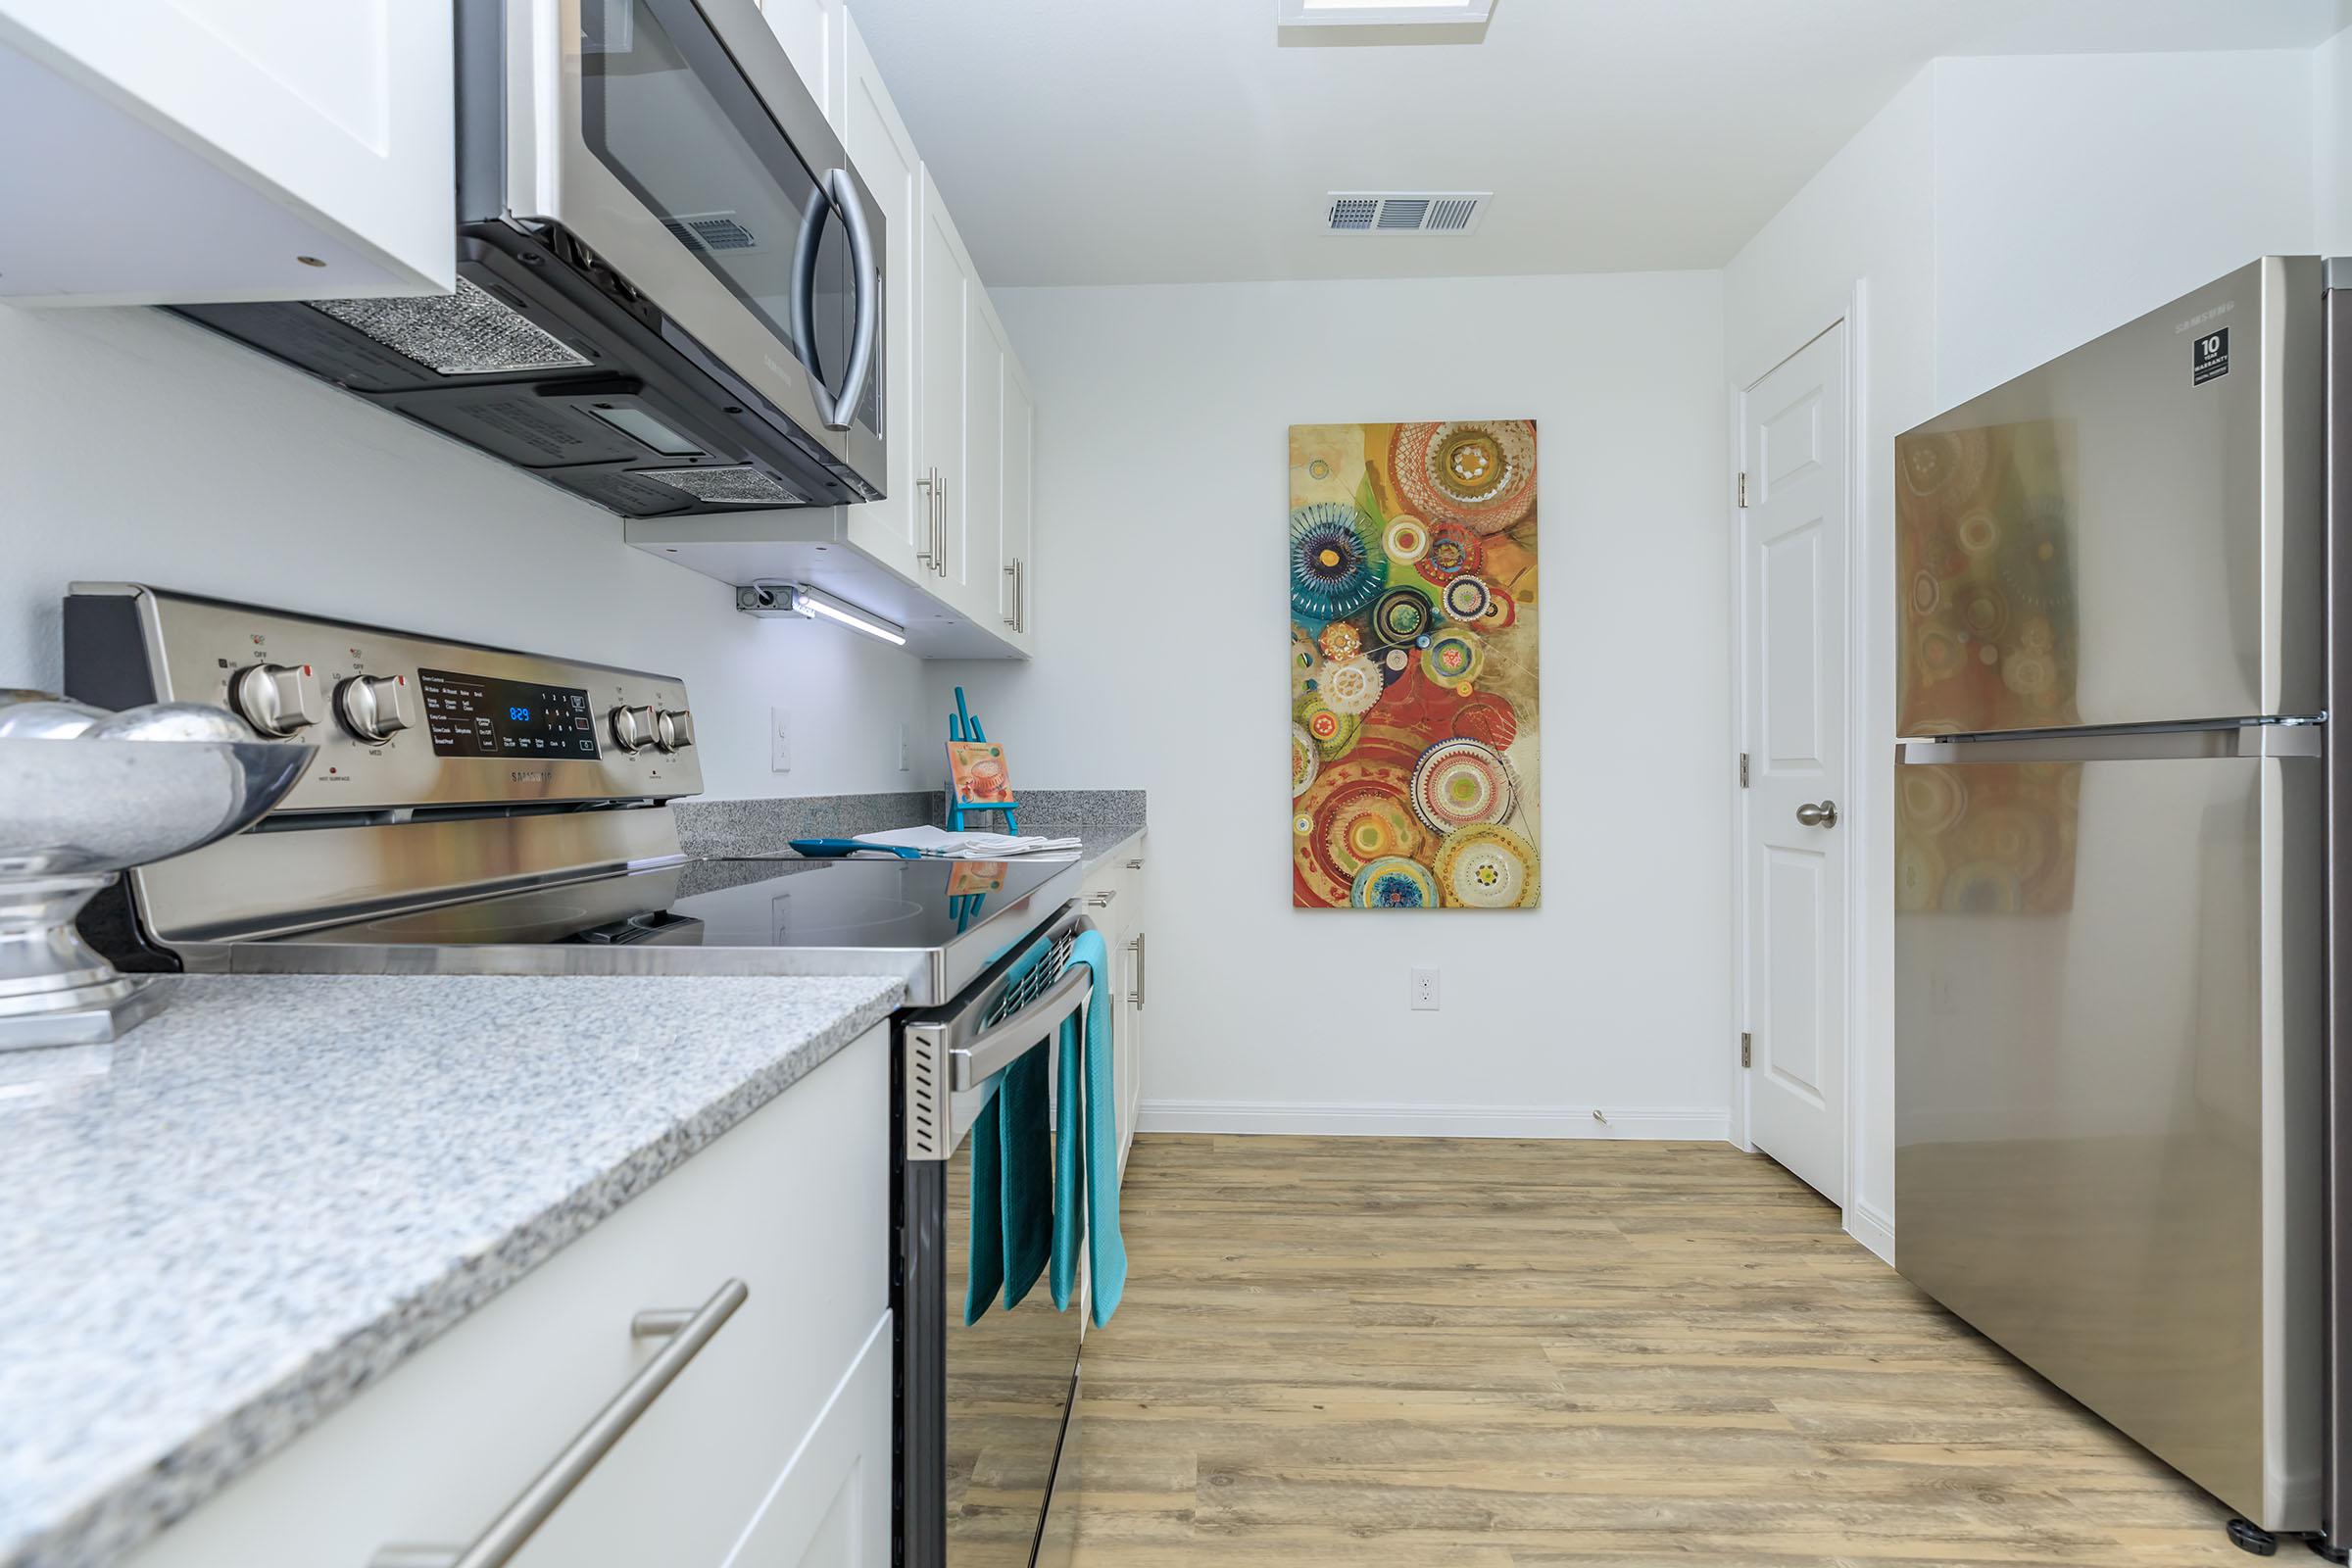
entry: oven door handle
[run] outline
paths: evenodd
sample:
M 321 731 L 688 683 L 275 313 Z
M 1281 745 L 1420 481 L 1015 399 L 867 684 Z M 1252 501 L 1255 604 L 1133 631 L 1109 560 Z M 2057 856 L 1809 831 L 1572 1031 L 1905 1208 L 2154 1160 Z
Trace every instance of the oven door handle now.
M 951 1086 L 956 1093 L 977 1088 L 1052 1036 L 1064 1020 L 1085 1005 L 1093 987 L 1092 967 L 1076 963 L 1042 996 L 1004 1023 L 949 1052 Z

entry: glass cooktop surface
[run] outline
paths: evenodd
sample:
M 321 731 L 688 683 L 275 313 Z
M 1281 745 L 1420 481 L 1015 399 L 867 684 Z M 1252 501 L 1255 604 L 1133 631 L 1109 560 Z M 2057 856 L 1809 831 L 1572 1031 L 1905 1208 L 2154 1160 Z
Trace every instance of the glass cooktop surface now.
M 614 946 L 641 944 L 745 949 L 918 950 L 947 948 L 1073 870 L 1074 862 L 858 859 L 705 859 L 479 900 L 304 933 L 287 939 L 295 943 L 446 947 L 557 944 Z

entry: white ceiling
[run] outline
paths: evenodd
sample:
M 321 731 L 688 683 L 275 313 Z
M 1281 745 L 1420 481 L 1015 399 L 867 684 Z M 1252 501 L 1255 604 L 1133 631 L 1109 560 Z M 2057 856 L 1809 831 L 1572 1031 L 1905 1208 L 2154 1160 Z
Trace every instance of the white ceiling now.
M 1719 267 L 1935 55 L 2309 47 L 2352 23 L 2352 0 L 1499 0 L 1482 41 L 1392 46 L 1322 40 L 1351 29 L 1277 29 L 1275 0 L 855 0 L 857 20 L 984 276 L 998 285 L 1518 273 Z M 1316 229 L 1327 190 L 1494 189 L 1496 200 L 1475 236 L 1332 237 Z

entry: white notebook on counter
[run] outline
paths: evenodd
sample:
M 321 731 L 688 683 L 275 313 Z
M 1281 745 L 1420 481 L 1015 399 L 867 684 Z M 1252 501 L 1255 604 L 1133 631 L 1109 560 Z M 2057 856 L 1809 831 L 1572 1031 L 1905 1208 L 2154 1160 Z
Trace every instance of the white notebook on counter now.
M 1050 858 L 1073 858 L 1083 842 L 1077 837 L 1037 837 L 979 832 L 952 832 L 937 827 L 925 826 L 858 834 L 857 841 L 917 850 L 926 856 L 982 860 L 1029 857 Z

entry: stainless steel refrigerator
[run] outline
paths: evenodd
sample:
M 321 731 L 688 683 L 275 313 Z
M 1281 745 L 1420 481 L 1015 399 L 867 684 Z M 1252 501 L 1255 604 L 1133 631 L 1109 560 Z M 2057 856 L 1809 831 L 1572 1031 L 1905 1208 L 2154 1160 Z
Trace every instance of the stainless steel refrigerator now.
M 2345 531 L 2352 264 L 2269 257 L 1907 432 L 1895 446 L 1898 662 L 1895 787 L 1896 1265 L 1907 1278 L 2266 1532 L 2334 1532 L 2334 1457 L 2330 1163 L 2329 815 L 2352 801 L 2328 745 L 2330 689 L 2352 694 L 2331 612 L 2352 605 L 2328 539 Z

